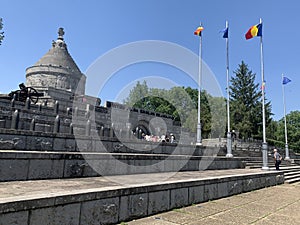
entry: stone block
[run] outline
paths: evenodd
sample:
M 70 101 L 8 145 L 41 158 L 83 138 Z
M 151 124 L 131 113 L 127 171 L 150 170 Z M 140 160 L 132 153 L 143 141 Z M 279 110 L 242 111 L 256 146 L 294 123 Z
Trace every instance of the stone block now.
M 266 177 L 266 186 L 268 187 L 276 185 L 276 175 L 272 175 L 274 176 L 270 176 Z
M 0 122 L 0 128 L 5 128 L 6 120 L 1 119 Z
M 148 203 L 149 201 L 148 208 L 148 215 L 154 214 L 160 212 L 169 210 L 170 202 L 170 193 L 169 189 L 164 191 L 150 192 L 148 195 Z
M 53 207 L 49 208 L 41 208 L 33 210 L 31 212 L 29 219 L 29 224 L 32 225 L 40 225 L 42 224 L 47 225 L 66 224 L 79 225 L 80 207 L 80 203 L 75 203 L 77 204 L 71 204 L 60 206 Z
M 84 170 L 86 166 L 86 164 L 85 160 L 79 159 L 71 159 L 69 160 L 65 160 L 64 173 L 64 177 L 68 178 L 71 177 L 82 177 L 84 173 Z
M 13 159 L 7 159 L 5 160 L 1 160 L 0 167 L 0 181 L 4 181 L 23 180 L 27 180 L 28 164 L 29 161 L 25 159 L 17 159 L 19 160 Z
M 76 141 L 77 140 L 73 139 L 67 138 L 69 139 L 65 139 L 65 144 L 64 149 L 67 151 L 77 151 L 76 142 Z
M 114 142 L 113 141 L 111 150 L 107 150 L 110 152 L 122 153 L 121 152 L 123 153 L 128 152 L 128 148 L 126 147 L 127 146 L 119 142 Z
M 135 166 L 134 163 L 135 160 L 129 159 L 128 162 L 128 166 L 126 166 L 127 174 L 137 174 L 139 170 L 137 169 L 140 167 Z
M 165 172 L 165 166 L 167 159 L 162 161 L 158 160 L 152 160 L 152 164 L 150 165 L 147 166 L 152 170 L 149 172 L 154 173 L 152 172 L 156 173 Z
M 66 140 L 63 138 L 54 138 L 53 143 L 53 150 L 56 151 L 64 151 L 65 149 L 66 144 Z
M 224 169 L 229 169 L 233 166 L 233 162 L 230 161 L 225 159 L 221 159 L 217 161 L 216 164 L 217 168 Z
M 225 197 L 228 196 L 229 192 L 228 189 L 228 185 L 227 180 L 223 182 L 222 181 L 217 184 L 218 194 L 217 198 Z
M 84 165 L 83 172 L 83 177 L 90 177 L 99 176 L 98 172 L 92 167 L 91 166 L 89 162 L 90 161 L 86 161 Z
M 89 224 L 89 225 L 110 224 L 114 224 L 118 222 L 118 218 L 119 210 L 124 210 L 119 208 L 119 198 L 117 197 L 113 197 L 115 198 L 110 198 L 91 201 L 83 202 L 81 207 L 80 220 L 80 225 L 85 225 Z
M 263 176 L 259 178 L 260 182 L 260 186 L 264 188 L 265 187 L 267 187 L 266 182 L 266 178 L 267 177 Z
M 174 152 L 174 147 L 172 146 L 166 145 L 164 145 L 160 147 L 161 151 L 160 155 L 161 154 L 163 153 L 164 154 L 169 154 L 170 155 L 174 153 L 173 150 Z
M 243 191 L 243 182 L 240 180 L 235 180 L 233 181 L 229 181 L 228 184 L 228 192 L 229 196 L 242 193 Z
M 95 192 L 84 192 L 86 193 L 76 194 L 71 194 L 58 196 L 57 195 L 53 201 L 54 202 L 53 205 L 64 205 L 72 203 L 84 202 L 93 200 L 98 199 Z
M 180 188 L 176 189 L 171 189 L 171 197 L 170 208 L 177 208 L 182 207 L 188 205 L 189 199 L 188 192 L 188 188 Z
M 96 171 L 101 175 L 103 176 L 110 175 L 116 175 L 116 171 L 118 171 L 118 169 L 117 167 L 120 162 L 118 162 L 118 160 L 113 157 L 109 157 L 109 158 L 101 160 L 99 163 Z
M 191 171 L 195 171 L 199 169 L 198 165 L 199 167 L 199 161 L 197 159 L 193 158 L 189 160 L 188 163 L 188 170 Z
M 25 149 L 26 143 L 26 136 L 16 135 L 11 135 L 1 134 L 0 137 L 0 142 L 1 150 L 5 150 L 6 149 L 10 150 L 15 149 L 21 149 L 21 150 Z
M 53 148 L 53 138 L 49 137 L 45 137 L 31 136 L 27 136 L 26 147 L 27 150 L 44 150 L 51 151 Z
M 5 204 L 0 204 L 0 216 L 2 213 L 6 213 L 17 212 L 26 211 L 32 209 L 43 208 L 48 207 L 52 207 L 54 206 L 55 198 L 53 197 L 37 198 L 33 200 L 30 196 L 28 200 L 24 200 L 21 196 L 21 198 L 15 197 L 18 198 L 9 202 L 3 203 Z M 19 186 L 21 185 L 16 185 Z
M 125 196 L 121 196 L 120 201 L 120 210 L 119 221 L 123 221 L 140 217 L 147 216 L 148 210 L 148 194 L 146 193 L 141 193 L 143 194 L 138 194 Z
M 262 183 L 261 185 L 260 178 L 259 177 L 255 177 L 251 180 L 253 180 L 253 189 L 251 190 L 256 190 L 262 188 L 263 188 Z
M 215 161 L 218 159 L 214 159 L 208 160 L 211 158 L 207 158 L 209 159 L 206 159 L 206 163 L 204 164 L 206 164 L 208 169 L 211 170 L 221 169 L 220 167 L 219 169 L 217 164 L 220 162 Z
M 243 181 L 243 192 L 246 192 L 251 191 L 254 185 L 253 183 L 253 179 L 251 178 L 244 178 Z
M 0 225 L 29 225 L 27 224 L 28 218 L 28 211 L 21 211 L 17 212 L 9 213 L 0 214 Z
M 204 198 L 205 202 L 207 200 L 212 200 L 217 198 L 218 196 L 218 184 L 216 183 L 206 183 L 204 187 Z
M 275 177 L 276 181 L 276 185 L 283 184 L 284 182 L 284 175 L 283 174 L 280 174 L 276 175 L 276 179 Z
M 103 153 L 109 152 L 109 149 L 111 149 L 112 142 L 102 141 L 99 139 L 101 138 L 94 140 L 93 141 L 93 151 Z
M 187 166 L 188 160 L 189 159 L 181 160 L 173 158 L 172 160 L 173 160 L 174 171 L 186 171 L 188 168 L 188 164 Z
M 92 149 L 93 143 L 92 145 L 92 140 L 90 139 L 84 139 L 76 138 L 76 140 L 77 146 L 79 151 L 84 152 L 88 152 Z
M 204 202 L 204 185 L 200 185 L 200 186 L 189 187 L 189 205 L 191 205 L 195 203 L 199 203 Z
M 209 169 L 215 169 L 214 166 L 214 160 L 213 162 L 214 158 L 212 157 L 202 157 L 199 163 L 199 170 L 201 171 Z
M 174 171 L 174 169 L 173 160 L 169 158 L 165 160 L 164 159 L 164 164 L 165 172 L 170 172 Z
M 64 165 L 64 160 L 44 159 L 32 159 L 31 161 L 30 159 L 30 164 L 28 174 L 28 179 L 42 179 L 57 178 L 61 178 L 63 177 Z
M 52 132 L 52 128 L 51 125 L 46 124 L 36 123 L 35 126 L 35 131 L 40 132 Z

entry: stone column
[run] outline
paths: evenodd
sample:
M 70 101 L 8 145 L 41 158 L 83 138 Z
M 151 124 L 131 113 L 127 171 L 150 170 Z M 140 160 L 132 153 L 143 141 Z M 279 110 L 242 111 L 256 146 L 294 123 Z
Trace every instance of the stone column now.
M 85 131 L 86 136 L 90 136 L 91 132 L 91 122 L 89 119 L 86 124 L 86 133 Z
M 55 133 L 59 133 L 60 125 L 60 119 L 59 115 L 57 115 L 54 122 L 54 127 L 53 132 Z
M 11 127 L 11 129 L 18 129 L 19 119 L 19 111 L 17 110 L 15 110 L 12 116 Z
M 57 114 L 59 113 L 59 103 L 56 99 L 54 106 L 54 113 Z
M 30 131 L 35 131 L 35 119 L 33 118 L 30 124 Z
M 29 97 L 27 97 L 25 103 L 25 109 L 29 110 L 30 108 L 30 101 L 31 101 Z

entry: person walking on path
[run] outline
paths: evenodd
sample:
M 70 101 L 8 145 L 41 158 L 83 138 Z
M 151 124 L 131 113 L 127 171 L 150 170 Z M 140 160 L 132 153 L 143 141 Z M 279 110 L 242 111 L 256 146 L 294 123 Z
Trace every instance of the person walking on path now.
M 275 166 L 276 170 L 279 170 L 279 166 L 281 163 L 282 157 L 279 153 L 275 147 L 274 152 L 274 156 Z

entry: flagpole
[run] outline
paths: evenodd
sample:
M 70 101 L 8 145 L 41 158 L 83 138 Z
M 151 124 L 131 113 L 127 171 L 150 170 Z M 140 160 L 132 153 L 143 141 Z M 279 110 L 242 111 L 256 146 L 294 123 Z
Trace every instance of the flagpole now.
M 232 152 L 232 142 L 230 128 L 230 108 L 229 101 L 230 103 L 229 92 L 229 41 L 229 37 L 227 37 L 226 40 L 226 69 L 227 87 L 227 152 L 226 157 L 233 157 Z M 224 29 L 228 29 L 228 21 L 226 21 L 226 28 Z
M 285 160 L 289 160 L 290 159 L 289 154 L 288 144 L 287 135 L 287 128 L 286 115 L 286 111 L 285 96 L 285 88 L 283 82 L 282 84 L 282 91 L 283 99 L 284 113 L 284 117 L 285 133 L 285 154 L 286 152 Z M 282 75 L 282 82 L 283 80 L 283 73 Z
M 262 92 L 262 110 L 263 134 L 263 139 L 262 148 L 263 164 L 262 168 L 263 170 L 267 170 L 269 169 L 268 164 L 268 146 L 266 140 L 266 131 L 265 112 L 265 92 L 263 87 L 261 88 Z M 263 51 L 263 47 L 262 34 L 260 37 L 260 45 L 261 63 L 261 79 L 262 85 L 264 82 L 264 70 Z M 262 20 L 260 17 L 260 24 L 262 24 Z
M 199 48 L 199 68 L 198 85 L 198 112 L 197 129 L 197 136 L 196 145 L 202 145 L 201 130 L 201 123 L 200 119 L 201 111 L 201 98 L 200 100 L 201 94 L 201 87 L 202 69 L 202 32 L 200 33 Z M 202 26 L 201 22 L 200 25 L 201 26 Z

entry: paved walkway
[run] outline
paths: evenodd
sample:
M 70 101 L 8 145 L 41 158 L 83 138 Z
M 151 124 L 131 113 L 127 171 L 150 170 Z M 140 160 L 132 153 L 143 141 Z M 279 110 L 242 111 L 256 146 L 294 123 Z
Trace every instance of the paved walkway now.
M 246 224 L 265 225 L 300 225 L 300 182 L 293 184 L 285 184 L 262 189 L 225 198 L 195 205 L 188 207 L 177 209 L 145 218 L 121 224 L 136 225 L 176 225 L 180 224 L 193 225 L 199 225 L 203 224 L 208 225 Z

